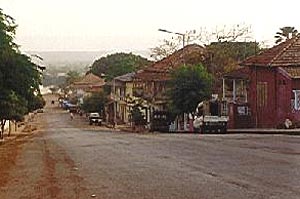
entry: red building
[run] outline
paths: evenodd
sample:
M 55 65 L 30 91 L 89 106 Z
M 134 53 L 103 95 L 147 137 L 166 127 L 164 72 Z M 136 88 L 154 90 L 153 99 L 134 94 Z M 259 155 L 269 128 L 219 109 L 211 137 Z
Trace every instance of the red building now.
M 224 75 L 223 85 L 223 99 L 229 101 L 229 116 L 231 120 L 229 124 L 231 128 L 255 127 L 260 128 L 275 128 L 284 123 L 285 119 L 290 119 L 293 123 L 300 122 L 300 37 L 299 35 L 278 45 L 266 50 L 255 56 L 250 57 L 242 62 L 241 65 L 243 68 Z

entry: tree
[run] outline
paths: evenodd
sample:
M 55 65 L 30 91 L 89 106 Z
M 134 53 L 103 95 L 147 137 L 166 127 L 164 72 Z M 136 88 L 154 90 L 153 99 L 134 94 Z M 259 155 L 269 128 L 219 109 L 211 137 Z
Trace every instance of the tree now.
M 280 43 L 297 35 L 298 33 L 297 29 L 295 29 L 295 27 L 290 26 L 287 26 L 280 28 L 280 31 L 275 33 L 277 34 L 274 36 L 276 40 L 275 42 L 276 44 Z
M 0 138 L 3 139 L 3 137 L 4 127 L 7 120 L 11 120 L 20 121 L 22 120 L 24 115 L 27 111 L 26 104 L 26 100 L 18 96 L 12 91 L 9 93 L 5 93 L 5 95 L 2 94 L 0 97 L 0 113 L 1 119 L 0 124 L 1 122 L 1 127 Z
M 147 124 L 146 123 L 145 115 L 143 114 L 141 110 L 142 106 L 139 104 L 135 104 L 137 105 L 134 105 L 131 111 L 131 120 L 135 126 L 139 126 Z
M 222 81 L 221 78 L 223 74 L 234 70 L 238 68 L 241 61 L 248 57 L 256 54 L 260 52 L 260 48 L 258 42 L 238 42 L 234 41 L 232 42 L 224 41 L 220 41 L 216 42 L 213 42 L 206 46 L 207 54 L 206 58 L 205 65 L 207 69 L 213 76 L 213 92 L 220 94 L 222 85 Z
M 176 51 L 179 47 L 179 40 L 171 41 L 164 39 L 162 44 L 159 44 L 159 45 L 155 47 L 150 49 L 151 51 L 151 57 L 155 59 L 154 60 L 158 61 L 170 55 Z
M 260 48 L 258 43 L 249 41 L 252 38 L 251 33 L 251 27 L 244 24 L 237 24 L 237 25 L 218 27 L 216 29 L 209 31 L 205 28 L 201 28 L 200 31 L 187 31 L 185 35 L 185 43 L 189 43 L 193 42 L 203 44 L 205 47 L 205 60 L 204 64 L 208 72 L 212 74 L 213 80 L 213 92 L 220 94 L 222 85 L 221 78 L 224 73 L 229 72 L 238 68 L 240 61 L 259 52 Z M 176 50 L 182 46 L 182 36 L 174 37 L 170 40 L 164 40 L 164 43 L 152 49 L 152 57 L 162 58 L 172 53 Z
M 66 85 L 70 85 L 76 81 L 78 81 L 81 77 L 79 73 L 79 72 L 73 70 L 69 70 L 71 71 L 68 71 L 66 75 L 67 75 L 66 80 Z
M 4 126 L 7 120 L 13 120 L 20 121 L 26 113 L 42 106 L 44 102 L 40 94 L 39 86 L 41 82 L 41 73 L 39 70 L 39 66 L 33 63 L 29 57 L 20 53 L 17 45 L 13 42 L 15 35 L 16 26 L 14 19 L 8 15 L 4 14 L 0 8 L 0 104 L 1 138 L 3 138 L 3 132 Z
M 107 102 L 107 98 L 103 91 L 98 93 L 94 93 L 90 96 L 84 98 L 83 103 L 81 107 L 85 112 L 97 112 L 104 116 L 104 107 Z
M 151 56 L 156 60 L 160 60 L 168 56 L 173 53 L 180 48 L 182 48 L 182 43 L 184 38 L 186 44 L 194 43 L 198 43 L 202 45 L 209 45 L 216 42 L 235 42 L 239 41 L 239 42 L 243 41 L 243 42 L 250 38 L 252 38 L 251 33 L 251 27 L 244 24 L 238 24 L 230 26 L 217 27 L 213 30 L 208 30 L 204 27 L 200 28 L 198 31 L 194 30 L 186 31 L 183 36 L 179 36 L 174 34 L 171 39 L 164 39 L 161 44 L 155 47 L 150 49 L 151 51 Z
M 203 65 L 194 65 L 188 66 L 186 65 L 174 70 L 171 75 L 171 79 L 169 83 L 169 87 L 170 89 L 168 93 L 170 99 L 170 110 L 173 115 L 181 115 L 184 113 L 193 113 L 196 107 L 199 102 L 209 98 L 211 94 L 211 88 L 212 78 Z
M 17 46 L 13 41 L 16 31 L 17 24 L 16 26 L 15 21 L 11 16 L 10 16 L 2 12 L 4 11 L 0 8 L 0 50 L 9 49 L 16 49 L 17 47 Z
M 150 61 L 140 56 L 132 54 L 133 53 L 115 53 L 101 58 L 97 60 L 92 64 L 91 71 L 94 74 L 99 76 L 100 78 L 104 73 L 106 78 L 106 79 L 110 80 L 114 78 L 115 77 L 138 70 L 146 66 L 150 65 Z

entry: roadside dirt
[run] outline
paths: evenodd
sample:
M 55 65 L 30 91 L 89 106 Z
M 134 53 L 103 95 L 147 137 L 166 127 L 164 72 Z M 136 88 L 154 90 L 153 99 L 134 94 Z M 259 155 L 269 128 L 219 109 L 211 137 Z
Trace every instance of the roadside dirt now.
M 51 128 L 48 124 L 46 114 L 56 109 L 48 106 L 45 107 L 45 113 L 37 114 L 31 122 L 26 124 L 38 129 L 34 131 L 16 132 L 15 135 L 8 139 L 0 145 L 0 198 L 3 199 L 18 198 L 27 199 L 54 198 L 63 199 L 86 198 L 85 191 L 86 190 L 83 185 L 83 179 L 77 175 L 77 168 L 73 161 L 61 147 L 45 137 L 47 130 Z M 49 102 L 53 98 L 49 97 L 45 99 Z
M 34 135 L 39 133 L 44 130 L 44 125 L 41 121 L 41 116 L 39 115 L 35 115 L 34 119 L 23 128 L 16 132 L 13 132 L 10 137 L 5 136 L 6 139 L 0 143 L 0 177 L 1 175 L 0 182 L 0 188 L 4 186 L 7 182 L 9 178 L 9 174 L 11 169 L 16 163 L 16 159 L 22 149 L 24 143 Z M 33 130 L 26 130 L 26 128 L 29 129 L 35 129 Z

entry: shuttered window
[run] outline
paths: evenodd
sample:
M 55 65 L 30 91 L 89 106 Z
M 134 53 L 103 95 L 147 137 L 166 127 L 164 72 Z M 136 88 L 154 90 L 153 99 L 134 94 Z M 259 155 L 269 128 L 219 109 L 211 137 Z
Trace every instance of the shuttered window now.
M 267 82 L 258 82 L 257 85 L 257 101 L 258 107 L 263 107 L 267 106 L 267 100 L 268 94 L 267 90 L 269 89 L 267 89 L 268 85 Z
M 300 90 L 293 90 L 294 95 L 294 99 L 291 100 L 294 102 L 293 105 L 293 109 L 297 111 L 299 111 L 300 109 Z

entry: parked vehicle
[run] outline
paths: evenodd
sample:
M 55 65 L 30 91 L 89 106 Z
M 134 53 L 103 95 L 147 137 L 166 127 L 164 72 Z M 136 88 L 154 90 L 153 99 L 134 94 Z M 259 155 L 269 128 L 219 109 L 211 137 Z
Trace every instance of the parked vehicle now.
M 95 124 L 100 126 L 102 123 L 102 117 L 101 119 L 100 114 L 95 112 L 96 113 L 90 113 L 88 119 L 89 117 L 89 123 L 90 125 Z
M 167 132 L 169 131 L 169 125 L 170 121 L 168 112 L 166 111 L 154 111 L 152 114 L 150 126 L 150 131 L 154 131 Z
M 40 108 L 41 109 L 38 109 L 37 108 L 36 113 L 44 113 L 44 109 Z
M 223 102 L 221 102 L 216 99 L 213 99 L 209 101 L 200 102 L 197 107 L 195 117 L 193 123 L 194 128 L 196 131 L 200 131 L 204 133 L 207 132 L 221 132 L 226 133 L 227 129 L 228 116 L 225 115 L 224 106 Z

